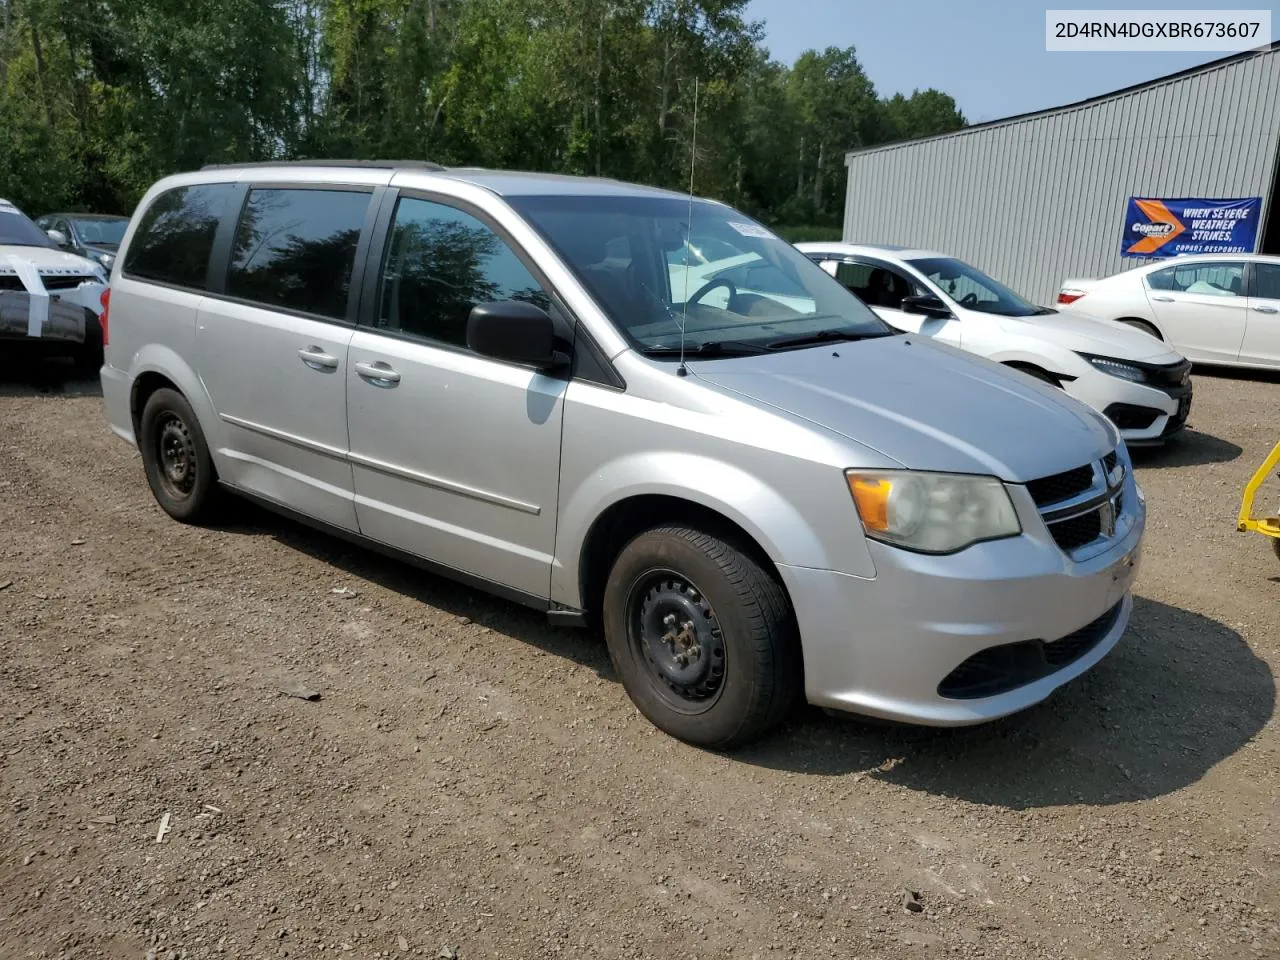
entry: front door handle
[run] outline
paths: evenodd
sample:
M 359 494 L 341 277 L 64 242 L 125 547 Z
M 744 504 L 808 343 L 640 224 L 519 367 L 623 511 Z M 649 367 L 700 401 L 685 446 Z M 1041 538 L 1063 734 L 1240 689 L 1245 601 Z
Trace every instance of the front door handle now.
M 1151 299 L 1155 301 L 1162 302 L 1174 302 L 1174 299 L 1172 297 L 1162 296 L 1152 296 Z
M 385 363 L 380 361 L 372 363 L 364 361 L 359 361 L 354 364 L 354 368 L 359 376 L 379 386 L 388 386 L 400 382 L 400 374 Z
M 339 362 L 338 358 L 326 353 L 318 346 L 313 345 L 297 351 L 302 362 L 315 369 L 328 370 L 336 369 Z
M 1260 305 L 1253 308 L 1256 312 L 1267 314 L 1275 314 L 1280 312 L 1280 309 L 1270 306 L 1264 305 Z

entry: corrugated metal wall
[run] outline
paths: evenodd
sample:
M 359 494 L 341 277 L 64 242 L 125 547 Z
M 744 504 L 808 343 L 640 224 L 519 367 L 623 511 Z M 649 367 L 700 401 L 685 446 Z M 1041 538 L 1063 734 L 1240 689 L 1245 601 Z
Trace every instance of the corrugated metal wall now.
M 1063 108 L 940 137 L 849 154 L 844 239 L 849 242 L 897 243 L 939 250 L 967 260 L 1039 303 L 1052 303 L 1062 278 L 1103 276 L 1140 264 L 1119 254 L 1128 196 L 1224 198 L 1262 196 L 1264 224 L 1280 138 L 1280 50 L 1275 49 L 1079 106 Z

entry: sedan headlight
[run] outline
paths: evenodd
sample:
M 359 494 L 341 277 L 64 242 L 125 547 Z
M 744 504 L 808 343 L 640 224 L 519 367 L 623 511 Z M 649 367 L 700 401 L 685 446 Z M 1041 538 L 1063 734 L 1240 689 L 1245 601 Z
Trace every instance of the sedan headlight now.
M 851 470 L 846 472 L 847 481 L 865 532 L 871 538 L 910 550 L 934 554 L 954 553 L 978 542 L 1016 536 L 1021 533 L 1020 524 L 1004 484 L 995 477 L 903 471 L 866 472 Z
M 110 270 L 115 259 L 113 255 L 104 252 L 97 255 L 97 259 L 105 269 Z
M 1146 381 L 1146 375 L 1144 371 L 1135 365 L 1117 359 L 1081 354 L 1095 369 L 1112 376 L 1128 381 L 1140 383 Z

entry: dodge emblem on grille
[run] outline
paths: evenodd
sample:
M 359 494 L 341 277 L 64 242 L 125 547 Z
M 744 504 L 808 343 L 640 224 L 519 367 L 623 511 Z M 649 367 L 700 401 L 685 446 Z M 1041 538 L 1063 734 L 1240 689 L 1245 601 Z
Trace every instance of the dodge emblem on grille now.
M 1099 511 L 1099 517 L 1102 536 L 1111 537 L 1115 535 L 1116 527 L 1115 507 L 1113 501 L 1108 501 L 1102 505 Z

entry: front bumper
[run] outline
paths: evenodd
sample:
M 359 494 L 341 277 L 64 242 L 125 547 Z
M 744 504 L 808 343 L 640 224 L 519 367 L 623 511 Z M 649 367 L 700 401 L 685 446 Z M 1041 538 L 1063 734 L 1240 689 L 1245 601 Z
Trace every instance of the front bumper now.
M 1126 481 L 1126 534 L 1083 562 L 1071 559 L 1053 541 L 1036 515 L 1018 505 L 1025 533 L 1017 538 L 978 544 L 952 556 L 925 556 L 870 542 L 877 575 L 871 580 L 825 570 L 778 565 L 795 608 L 803 644 L 807 700 L 821 707 L 925 725 L 954 726 L 984 722 L 1025 709 L 1045 699 L 1060 686 L 1090 669 L 1116 645 L 1127 626 L 1133 606 L 1129 591 L 1138 569 L 1139 547 L 1145 524 L 1145 509 L 1131 476 Z M 1026 682 L 997 685 L 994 695 L 951 694 L 962 664 L 981 663 L 989 648 L 1017 645 L 1014 651 L 1051 648 L 1055 640 L 1077 645 L 1070 655 L 1047 658 L 1060 666 L 1026 672 Z
M 86 317 L 82 306 L 65 298 L 50 297 L 48 317 L 40 326 L 38 334 L 31 336 L 29 332 L 29 322 L 31 307 L 31 297 L 27 292 L 0 290 L 0 338 L 19 340 L 33 344 L 41 343 L 77 346 L 84 341 Z
M 1100 411 L 1115 423 L 1126 443 L 1130 446 L 1159 444 L 1185 427 L 1191 406 L 1193 393 L 1191 382 L 1162 384 L 1129 382 L 1090 368 L 1089 372 L 1063 385 L 1067 393 Z

